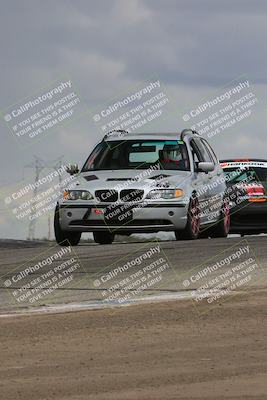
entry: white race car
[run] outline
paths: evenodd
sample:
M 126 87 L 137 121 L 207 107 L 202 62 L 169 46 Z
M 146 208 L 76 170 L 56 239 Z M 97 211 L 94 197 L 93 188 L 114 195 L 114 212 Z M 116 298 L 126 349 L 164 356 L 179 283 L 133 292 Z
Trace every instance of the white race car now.
M 77 186 L 64 192 L 64 196 L 57 205 L 54 218 L 55 238 L 60 245 L 78 245 L 82 232 L 93 232 L 95 242 L 102 244 L 112 243 L 115 233 L 126 234 L 165 231 L 174 231 L 177 239 L 197 239 L 203 230 L 209 228 L 209 235 L 219 237 L 227 236 L 229 229 L 229 209 L 225 203 L 225 194 L 226 188 L 220 163 L 208 143 L 196 133 L 190 130 L 185 130 L 180 134 L 129 134 L 123 131 L 116 131 L 106 136 L 93 150 L 79 172 L 75 165 L 70 168 L 69 172 L 77 175 Z M 214 208 L 214 198 L 218 199 Z

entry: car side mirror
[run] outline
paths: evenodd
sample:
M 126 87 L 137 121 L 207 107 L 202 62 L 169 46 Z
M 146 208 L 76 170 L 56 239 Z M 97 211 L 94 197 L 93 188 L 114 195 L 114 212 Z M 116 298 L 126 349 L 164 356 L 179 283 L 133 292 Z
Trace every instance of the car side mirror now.
M 71 175 L 77 174 L 79 171 L 78 164 L 71 164 L 66 168 L 66 172 L 70 174 Z
M 206 173 L 214 171 L 215 167 L 214 163 L 210 162 L 199 162 L 198 165 L 198 172 L 204 172 Z

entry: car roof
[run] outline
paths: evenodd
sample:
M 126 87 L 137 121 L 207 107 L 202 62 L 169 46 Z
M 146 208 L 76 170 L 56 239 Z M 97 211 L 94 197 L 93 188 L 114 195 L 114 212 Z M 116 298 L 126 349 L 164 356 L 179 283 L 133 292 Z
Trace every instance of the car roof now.
M 234 162 L 238 163 L 243 162 L 267 162 L 267 159 L 248 158 L 240 158 L 238 159 L 224 159 L 220 160 L 220 163 L 224 163 L 229 162 L 234 163 Z
M 222 168 L 239 167 L 262 167 L 267 168 L 267 160 L 265 159 L 247 159 L 244 158 L 240 159 L 230 159 L 220 160 L 220 165 L 221 163 Z
M 163 140 L 180 140 L 181 136 L 181 132 L 161 132 L 137 133 L 119 132 L 114 131 L 114 134 L 112 131 L 110 136 L 106 137 L 105 136 L 105 141 L 111 141 L 124 140 L 122 141 L 131 140 L 150 140 L 154 139 Z

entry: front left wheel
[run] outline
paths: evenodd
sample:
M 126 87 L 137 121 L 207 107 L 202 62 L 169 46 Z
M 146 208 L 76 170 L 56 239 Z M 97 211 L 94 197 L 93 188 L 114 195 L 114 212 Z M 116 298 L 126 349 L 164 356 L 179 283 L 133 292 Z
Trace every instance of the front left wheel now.
M 175 231 L 175 234 L 176 240 L 194 240 L 198 238 L 200 234 L 200 208 L 198 199 L 196 195 L 192 195 L 188 208 L 187 219 L 187 223 L 184 229 L 182 230 Z
M 59 216 L 59 210 L 58 205 L 55 210 L 54 221 L 54 230 L 56 241 L 60 246 L 69 246 L 69 245 L 73 246 L 77 246 L 81 238 L 81 232 L 71 232 L 62 230 L 60 225 Z
M 213 238 L 218 238 L 227 237 L 230 229 L 230 209 L 229 202 L 225 199 L 224 199 L 222 208 L 221 210 L 219 222 L 213 227 L 212 226 L 209 230 L 210 232 L 210 236 Z

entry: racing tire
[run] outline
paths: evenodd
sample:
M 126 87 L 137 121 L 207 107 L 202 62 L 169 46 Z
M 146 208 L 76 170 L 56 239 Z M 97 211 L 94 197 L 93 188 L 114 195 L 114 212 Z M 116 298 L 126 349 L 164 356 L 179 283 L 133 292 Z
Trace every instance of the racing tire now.
M 81 232 L 71 232 L 62 230 L 60 226 L 59 215 L 59 210 L 58 206 L 56 206 L 54 218 L 54 235 L 55 233 L 56 242 L 61 246 L 69 246 L 69 245 L 73 246 L 77 246 L 81 238 Z
M 175 231 L 175 234 L 176 240 L 195 240 L 199 238 L 200 232 L 200 208 L 198 199 L 196 195 L 192 195 L 192 196 L 189 203 L 187 217 L 187 222 L 185 227 L 183 230 L 179 230 Z
M 209 229 L 210 236 L 213 238 L 226 238 L 228 235 L 230 228 L 231 220 L 230 213 L 230 209 L 229 202 L 225 199 L 224 198 L 222 209 L 220 215 L 220 219 L 218 223 L 214 226 Z
M 110 232 L 93 232 L 94 241 L 99 244 L 112 244 L 114 240 L 115 236 L 115 234 Z

